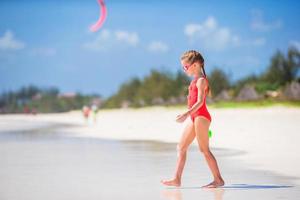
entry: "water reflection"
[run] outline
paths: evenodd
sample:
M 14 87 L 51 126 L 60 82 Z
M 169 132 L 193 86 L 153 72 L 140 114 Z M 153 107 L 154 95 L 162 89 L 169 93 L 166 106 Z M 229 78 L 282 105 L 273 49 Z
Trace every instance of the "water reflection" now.
M 181 189 L 175 189 L 173 190 L 167 189 L 163 190 L 161 193 L 162 197 L 164 197 L 169 200 L 182 200 L 182 194 L 180 190 Z
M 177 188 L 175 189 L 168 189 L 162 190 L 161 195 L 164 198 L 168 200 L 184 200 L 181 190 L 186 188 L 182 188 L 178 189 Z M 216 200 L 222 200 L 225 192 L 226 191 L 222 188 L 203 188 L 199 187 L 200 190 L 206 191 L 210 193 L 213 193 L 213 199 Z

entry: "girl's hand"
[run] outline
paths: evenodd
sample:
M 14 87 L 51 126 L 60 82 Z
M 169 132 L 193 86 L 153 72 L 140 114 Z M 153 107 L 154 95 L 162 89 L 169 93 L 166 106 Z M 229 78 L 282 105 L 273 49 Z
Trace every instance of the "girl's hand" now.
M 181 114 L 176 117 L 176 122 L 177 122 L 181 123 L 185 121 L 189 114 L 188 113 L 188 112 Z

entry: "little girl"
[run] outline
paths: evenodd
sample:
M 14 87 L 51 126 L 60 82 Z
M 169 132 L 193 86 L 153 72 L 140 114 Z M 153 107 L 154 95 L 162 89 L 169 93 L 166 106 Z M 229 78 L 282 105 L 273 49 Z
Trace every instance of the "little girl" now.
M 188 110 L 182 114 L 178 115 L 176 119 L 177 122 L 184 122 L 188 116 L 192 119 L 190 120 L 186 126 L 183 132 L 183 134 L 179 143 L 177 146 L 178 156 L 175 175 L 173 179 L 169 180 L 162 180 L 161 182 L 165 185 L 170 186 L 174 186 L 179 187 L 181 184 L 181 178 L 185 163 L 187 153 L 187 149 L 194 139 L 196 137 L 200 151 L 202 152 L 213 175 L 214 179 L 212 182 L 202 187 L 216 188 L 214 187 L 224 186 L 224 181 L 221 175 L 215 158 L 209 148 L 209 139 L 208 135 L 209 127 L 211 122 L 211 118 L 210 114 L 207 109 L 206 104 L 206 96 L 209 91 L 209 84 L 206 75 L 204 67 L 204 60 L 201 54 L 195 50 L 191 50 L 184 53 L 181 57 L 181 63 L 186 74 L 194 77 L 189 86 L 188 105 Z

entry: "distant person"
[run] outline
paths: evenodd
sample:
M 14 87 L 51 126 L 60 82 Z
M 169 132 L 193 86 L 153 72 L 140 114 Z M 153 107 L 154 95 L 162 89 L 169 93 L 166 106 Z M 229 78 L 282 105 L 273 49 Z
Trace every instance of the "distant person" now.
M 36 115 L 37 113 L 37 109 L 36 108 L 32 108 L 31 110 L 31 114 Z
M 26 104 L 23 108 L 23 113 L 28 114 L 30 113 L 30 109 Z
M 89 118 L 90 112 L 90 108 L 87 106 L 83 106 L 82 111 L 86 124 L 87 123 Z
M 93 113 L 93 123 L 95 124 L 97 121 L 97 117 L 98 109 L 97 105 L 95 105 L 93 104 L 91 108 Z
M 209 136 L 208 132 L 211 121 L 211 117 L 206 106 L 206 96 L 209 92 L 209 83 L 205 73 L 204 64 L 204 60 L 202 56 L 198 51 L 191 50 L 184 53 L 181 57 L 181 63 L 186 74 L 194 77 L 189 86 L 188 103 L 188 110 L 182 114 L 178 115 L 176 119 L 177 122 L 184 122 L 186 118 L 190 117 L 191 121 L 189 121 L 184 130 L 182 136 L 178 145 L 177 144 L 178 157 L 175 175 L 173 179 L 169 180 L 161 180 L 162 184 L 169 186 L 174 186 L 179 187 L 181 184 L 181 179 L 186 159 L 187 153 L 187 149 L 194 139 L 196 137 L 200 150 L 203 154 L 212 173 L 214 180 L 210 183 L 202 187 L 214 188 L 222 186 L 224 185 L 224 181 L 221 175 L 218 167 L 217 162 L 209 147 Z

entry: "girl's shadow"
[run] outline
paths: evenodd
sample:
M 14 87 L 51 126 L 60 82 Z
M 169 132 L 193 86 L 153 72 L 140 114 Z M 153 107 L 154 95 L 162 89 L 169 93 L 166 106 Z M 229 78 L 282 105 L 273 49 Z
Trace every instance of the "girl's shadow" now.
M 224 186 L 221 188 L 230 189 L 268 189 L 285 188 L 289 188 L 294 186 L 286 185 L 260 185 L 244 184 L 231 184 L 233 185 Z
M 229 189 L 268 189 L 285 188 L 289 188 L 294 186 L 286 185 L 264 185 L 248 184 L 232 184 L 230 185 L 226 185 L 218 188 Z M 208 189 L 210 188 L 194 187 L 181 187 L 177 189 Z M 170 189 L 172 188 L 167 188 Z

